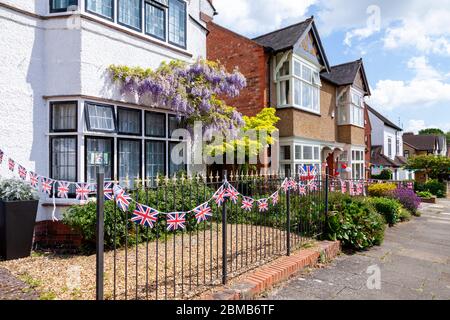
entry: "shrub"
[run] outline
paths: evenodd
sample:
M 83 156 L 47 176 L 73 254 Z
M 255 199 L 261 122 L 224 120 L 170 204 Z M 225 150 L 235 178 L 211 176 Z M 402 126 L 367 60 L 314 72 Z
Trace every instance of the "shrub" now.
M 333 194 L 330 197 L 330 202 L 331 214 L 328 219 L 328 223 L 326 229 L 326 234 L 329 239 L 342 241 L 343 246 L 351 249 L 362 250 L 381 244 L 384 238 L 385 225 L 385 221 L 381 215 L 377 213 L 367 200 L 359 198 L 352 198 L 345 195 Z
M 399 212 L 399 216 L 398 216 L 400 221 L 403 222 L 410 221 L 412 217 L 412 214 L 407 209 L 403 208 L 401 208 Z
M 444 198 L 446 195 L 447 189 L 446 191 L 446 186 L 444 183 L 440 182 L 437 180 L 430 180 L 424 184 L 424 191 L 428 191 L 439 198 Z
M 391 226 L 395 225 L 399 220 L 399 212 L 402 207 L 400 203 L 396 200 L 387 198 L 371 198 L 369 201 L 375 208 L 379 214 L 383 215 L 387 223 Z
M 368 191 L 369 192 L 369 196 L 374 197 L 382 197 L 391 196 L 392 192 L 397 189 L 396 185 L 392 183 L 381 183 L 379 184 L 374 184 L 369 186 Z
M 434 197 L 434 196 L 431 192 L 427 191 L 420 191 L 422 192 L 418 192 L 417 195 L 422 198 L 426 199 L 430 199 Z
M 388 169 L 383 169 L 379 175 L 372 175 L 372 177 L 371 178 L 375 180 L 391 180 L 393 179 L 393 175 L 392 171 Z
M 7 201 L 24 201 L 35 200 L 39 199 L 37 192 L 32 188 L 29 184 L 17 179 L 5 179 L 0 181 L 0 200 Z
M 414 191 L 406 188 L 399 188 L 394 191 L 392 195 L 393 195 L 393 198 L 397 200 L 402 204 L 405 209 L 409 210 L 412 214 L 416 213 L 419 207 L 421 202 L 420 198 L 416 195 Z

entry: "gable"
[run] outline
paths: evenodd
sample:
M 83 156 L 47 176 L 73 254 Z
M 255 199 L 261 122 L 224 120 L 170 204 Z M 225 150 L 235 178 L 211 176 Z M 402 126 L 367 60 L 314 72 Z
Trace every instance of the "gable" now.
M 296 45 L 294 52 L 298 55 L 316 64 L 324 66 L 324 63 L 320 53 L 320 50 L 312 30 L 304 36 L 300 43 Z
M 364 92 L 368 94 L 370 94 L 370 90 L 365 79 L 365 75 L 363 73 L 363 67 L 361 66 L 358 71 L 355 78 L 353 85 L 357 88 Z

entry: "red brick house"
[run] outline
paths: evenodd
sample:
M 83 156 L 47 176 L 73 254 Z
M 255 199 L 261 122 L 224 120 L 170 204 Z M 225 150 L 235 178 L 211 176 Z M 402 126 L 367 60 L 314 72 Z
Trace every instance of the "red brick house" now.
M 330 171 L 346 178 L 365 178 L 366 159 L 365 108 L 364 97 L 370 95 L 369 87 L 362 60 L 355 61 L 335 66 L 330 66 L 313 17 L 304 21 L 253 39 L 248 38 L 227 29 L 212 22 L 208 23 L 209 34 L 207 38 L 207 57 L 211 60 L 218 60 L 229 69 L 238 67 L 248 80 L 248 86 L 238 98 L 226 100 L 227 103 L 238 108 L 244 115 L 256 115 L 263 107 L 277 107 L 277 114 L 281 119 L 278 125 L 280 133 L 280 165 L 286 171 L 297 172 L 300 165 L 314 165 L 324 168 L 323 164 L 328 164 Z

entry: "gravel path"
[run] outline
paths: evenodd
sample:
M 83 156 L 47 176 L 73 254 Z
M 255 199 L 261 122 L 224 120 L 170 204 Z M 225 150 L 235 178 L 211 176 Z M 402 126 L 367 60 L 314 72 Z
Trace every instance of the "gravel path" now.
M 0 267 L 0 300 L 35 300 L 39 298 L 35 291 L 26 284 L 15 277 L 7 270 Z
M 170 299 L 191 298 L 202 292 L 214 289 L 215 285 L 220 284 L 222 273 L 222 234 L 220 225 L 214 223 L 209 225 L 207 230 L 176 236 L 120 250 L 105 252 L 105 299 Z M 35 256 L 29 258 L 0 263 L 0 267 L 6 268 L 15 276 L 29 279 L 37 284 L 37 290 L 47 297 L 68 300 L 81 299 L 86 300 L 95 299 L 95 255 L 87 256 L 73 256 L 43 255 Z M 227 225 L 228 250 L 227 255 L 229 278 L 237 277 L 241 274 L 284 254 L 286 250 L 286 235 L 284 231 L 268 227 L 245 225 Z M 293 249 L 309 241 L 292 235 L 291 244 Z

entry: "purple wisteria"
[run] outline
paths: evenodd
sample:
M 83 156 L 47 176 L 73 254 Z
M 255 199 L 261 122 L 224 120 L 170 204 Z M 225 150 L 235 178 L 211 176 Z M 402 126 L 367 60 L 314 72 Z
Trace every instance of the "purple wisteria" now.
M 219 97 L 226 97 L 235 98 L 246 85 L 246 78 L 237 70 L 230 73 L 217 63 L 205 60 L 198 60 L 193 64 L 189 64 L 179 61 L 173 61 L 168 64 L 164 63 L 155 71 L 138 68 L 131 68 L 124 66 L 111 66 L 110 70 L 114 80 L 121 83 L 123 94 L 136 94 L 141 104 L 149 106 L 169 109 L 176 112 L 179 118 L 185 117 L 188 125 L 192 125 L 196 121 L 202 121 L 205 130 L 218 130 L 229 133 L 237 130 L 244 125 L 242 115 L 233 108 L 226 105 Z

